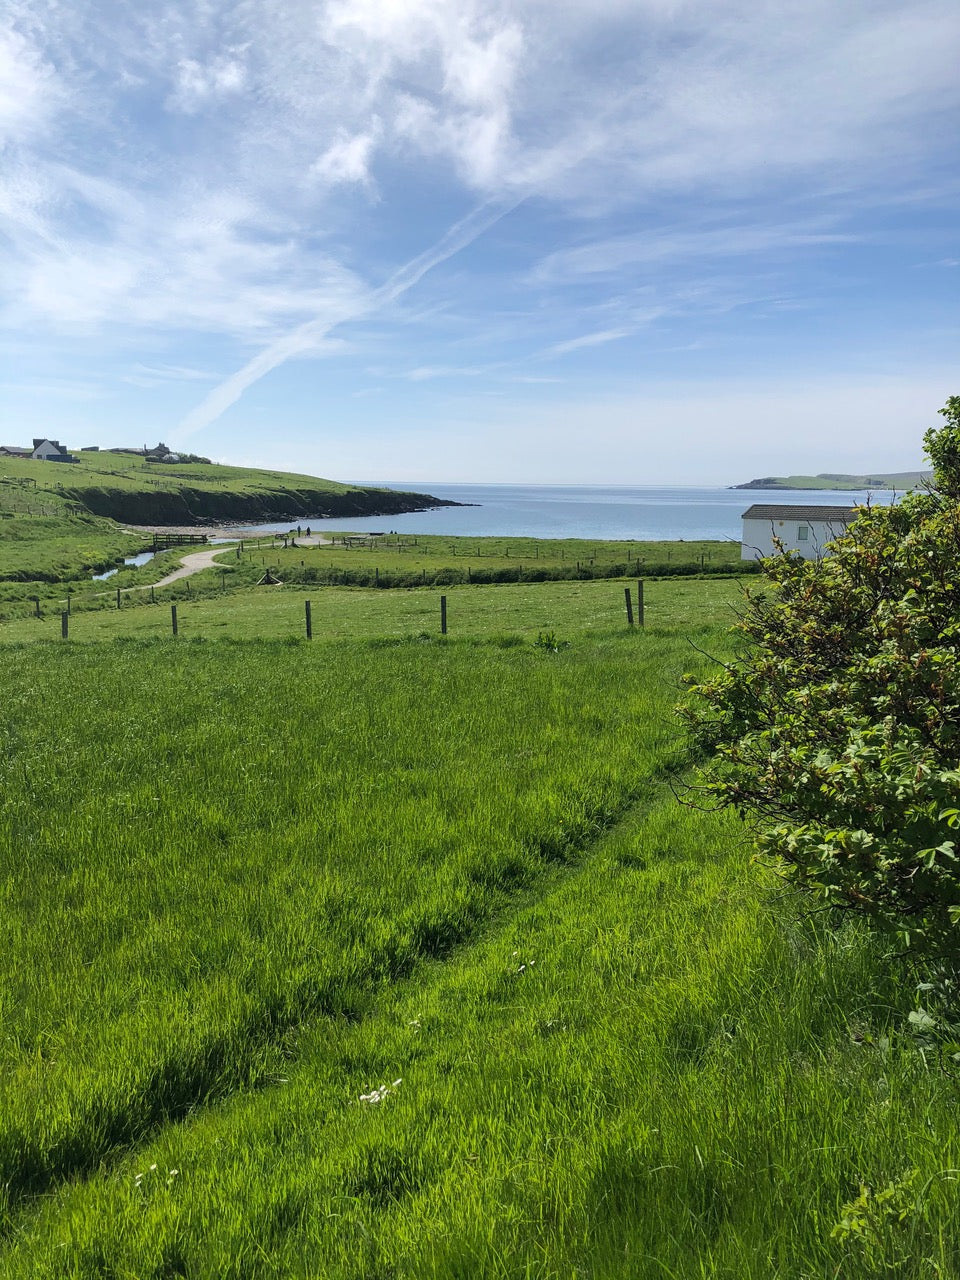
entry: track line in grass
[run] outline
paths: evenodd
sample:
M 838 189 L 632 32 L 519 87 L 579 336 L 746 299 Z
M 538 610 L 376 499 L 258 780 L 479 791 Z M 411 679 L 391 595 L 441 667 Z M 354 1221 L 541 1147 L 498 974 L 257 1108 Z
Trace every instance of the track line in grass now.
M 662 744 L 629 779 L 625 773 L 599 785 L 582 763 L 573 774 L 554 769 L 556 780 L 583 792 L 571 805 L 554 802 L 546 791 L 520 823 L 503 852 L 474 860 L 463 888 L 438 905 L 430 901 L 420 912 L 408 905 L 398 923 L 383 931 L 382 943 L 371 945 L 331 971 L 309 964 L 303 975 L 251 993 L 249 1000 L 230 1007 L 226 1024 L 212 1019 L 207 1029 L 177 1041 L 153 1062 L 138 1066 L 127 1087 L 128 1064 L 119 1062 L 116 1092 L 96 1092 L 79 1081 L 72 1095 L 74 1111 L 47 1136 L 7 1121 L 5 1135 L 6 1156 L 4 1173 L 12 1198 L 45 1192 L 59 1179 L 83 1173 L 137 1141 L 171 1116 L 181 1115 L 256 1082 L 262 1061 L 275 1043 L 307 1017 L 323 1015 L 345 1018 L 359 1016 L 372 991 L 408 973 L 423 957 L 443 954 L 472 934 L 493 909 L 542 875 L 552 864 L 574 859 L 625 806 L 643 792 L 670 751 Z M 434 686 L 463 687 L 449 709 L 465 719 L 463 743 L 468 746 L 471 718 L 478 714 L 477 692 L 467 678 L 481 659 L 500 680 L 516 667 L 512 682 L 526 690 L 538 682 L 556 706 L 544 719 L 545 742 L 553 741 L 562 724 L 547 723 L 572 713 L 567 705 L 571 692 L 582 702 L 587 694 L 575 682 L 591 671 L 594 659 L 586 661 L 576 653 L 547 656 L 515 648 L 478 654 L 474 646 L 430 646 Z M 196 680 L 205 663 L 230 690 L 231 676 L 250 655 L 250 649 L 189 648 L 175 653 L 149 645 L 115 650 L 116 678 L 122 685 L 141 654 L 149 663 L 152 683 L 174 675 L 168 664 L 174 662 L 180 679 Z M 587 702 L 569 723 L 584 739 L 578 755 L 594 742 L 608 750 L 615 739 L 602 727 L 605 719 L 627 712 L 622 698 L 612 700 L 609 689 L 585 719 Z M 77 680 L 85 663 L 96 672 L 98 656 L 89 650 L 53 651 L 36 659 L 61 668 L 65 678 Z M 397 666 L 397 677 L 412 680 L 411 660 L 419 647 L 406 644 L 383 652 L 357 651 L 363 662 Z M 197 736 L 196 751 L 203 751 L 217 721 L 230 710 L 218 688 L 211 686 L 196 703 L 201 724 L 208 701 L 212 715 L 208 730 Z M 294 662 L 298 680 L 302 680 L 304 655 L 291 654 L 288 645 L 253 646 L 265 663 Z M 60 1049 L 63 1067 L 55 1059 L 43 1067 L 45 1089 L 54 1088 L 59 1072 L 70 1067 L 71 1049 Z M 276 776 L 294 806 L 301 791 L 297 773 L 282 769 Z M 59 813 L 56 792 L 46 796 L 58 821 L 68 823 L 64 830 L 81 831 L 92 818 L 84 818 L 80 827 L 69 825 L 69 815 Z M 116 750 L 115 777 L 131 772 L 127 748 L 121 744 Z M 204 807 L 197 812 L 214 839 L 222 821 Z M 676 641 L 658 641 L 647 653 L 645 662 L 673 651 Z M 607 641 L 608 652 L 636 662 L 633 646 Z M 378 779 L 373 756 L 361 775 L 372 784 Z M 95 734 L 101 759 L 109 740 L 101 742 L 100 731 L 91 725 L 83 731 Z M 193 749 L 178 743 L 178 756 L 188 768 Z M 141 794 L 136 788 L 137 773 L 134 768 L 126 787 L 131 798 Z M 328 657 L 318 651 L 310 659 L 318 673 Z M 416 655 L 417 680 L 432 668 Z M 58 838 L 52 838 L 51 856 L 62 863 Z M 424 749 L 431 750 L 432 729 L 425 722 Z M 98 931 L 115 929 L 109 918 L 97 922 Z M 446 875 L 452 887 L 460 884 L 460 871 Z M 64 725 L 65 706 L 57 704 L 58 723 Z M 549 778 L 551 767 L 549 745 L 543 759 Z M 19 754 L 26 760 L 33 755 L 24 742 Z M 202 987 L 193 999 L 208 999 Z M 530 802 L 520 793 L 521 811 Z M 137 805 L 152 803 L 146 793 Z M 168 737 L 165 730 L 157 740 L 160 745 Z M 367 760 L 365 745 L 357 759 Z M 101 823 L 101 814 L 91 812 L 91 817 Z M 65 799 L 73 787 L 65 782 Z M 542 813 L 536 806 L 550 801 Z M 25 807 L 35 802 L 24 796 Z M 374 736 L 370 745 L 380 751 Z M 571 674 L 560 679 L 566 666 Z M 139 732 L 133 724 L 125 732 Z M 176 876 L 175 865 L 166 874 Z M 515 745 L 524 746 L 523 734 Z M 341 681 L 337 692 L 346 692 Z
M 36 1207 L 0 1259 L 3 1280 L 93 1280 L 104 1275 L 154 1280 L 179 1274 L 198 1280 L 390 1276 L 392 1280 L 527 1280 L 578 1276 L 614 1280 L 669 1274 L 745 1280 L 809 1276 L 955 1276 L 956 1187 L 940 1179 L 889 1239 L 903 1265 L 867 1265 L 832 1239 L 830 1230 L 861 1176 L 878 1186 L 916 1164 L 924 1179 L 957 1158 L 951 1090 L 923 1071 L 908 1044 L 871 1048 L 850 1038 L 851 1019 L 879 1034 L 884 1025 L 882 966 L 858 931 L 821 931 L 771 902 L 762 878 L 745 870 L 733 820 L 677 811 L 666 798 L 613 824 L 572 874 L 562 868 L 517 898 L 469 944 L 378 992 L 371 1014 L 346 1027 L 321 1022 L 303 1030 L 293 1063 L 277 1063 L 278 1085 L 170 1125 L 111 1170 L 61 1189 Z M 381 1082 L 388 1086 L 379 1103 L 368 1101 Z
M 588 870 L 597 851 L 616 841 L 617 833 L 634 830 L 668 793 L 667 780 L 676 773 L 677 760 L 663 761 L 613 810 L 603 815 L 583 838 L 558 847 L 555 841 L 543 850 L 540 871 L 499 895 L 490 909 L 473 917 L 461 931 L 449 933 L 440 928 L 424 944 L 383 975 L 348 986 L 334 978 L 329 985 L 328 1000 L 304 1002 L 301 1017 L 287 1021 L 251 1023 L 246 1040 L 251 1055 L 274 1052 L 291 1031 L 297 1038 L 318 1036 L 328 1044 L 350 1034 L 352 1029 L 379 1017 L 382 1002 L 396 1004 L 415 999 L 424 982 L 431 989 L 443 984 L 445 969 L 468 965 L 471 949 L 490 947 L 520 915 L 534 913 L 568 883 Z M 51 1195 L 105 1176 L 131 1158 L 140 1147 L 173 1141 L 176 1130 L 188 1131 L 222 1109 L 230 1110 L 283 1083 L 302 1064 L 299 1054 L 286 1061 L 283 1078 L 278 1080 L 275 1061 L 262 1076 L 241 1087 L 206 1095 L 199 1086 L 191 1098 L 150 1118 L 141 1117 L 134 1137 L 111 1144 L 91 1160 L 80 1160 L 73 1166 L 62 1162 L 56 1170 L 44 1170 L 38 1162 L 33 1184 L 18 1194 L 14 1184 L 7 1183 L 6 1217 L 0 1217 L 0 1243 L 30 1229 L 28 1223 Z
M 346 979 L 336 974 L 321 986 L 309 983 L 299 991 L 285 992 L 284 1010 L 269 1006 L 253 1011 L 247 1023 L 232 1029 L 231 1045 L 242 1041 L 249 1066 L 261 1059 L 292 1030 L 306 1030 L 319 1019 L 349 1025 L 365 1020 L 371 1001 L 385 984 L 407 981 L 426 963 L 450 960 L 510 914 L 565 878 L 579 873 L 590 849 L 629 814 L 633 818 L 651 804 L 674 764 L 665 764 L 623 797 L 620 805 L 594 817 L 589 830 L 574 838 L 546 836 L 530 843 L 541 869 L 519 882 L 520 887 L 497 888 L 493 882 L 484 883 L 495 903 L 489 910 L 479 908 L 467 914 L 422 918 L 409 950 L 398 956 L 390 946 L 370 956 L 370 966 Z M 18 1155 L 20 1175 L 5 1182 L 7 1220 L 0 1216 L 0 1239 L 17 1227 L 19 1212 L 60 1184 L 106 1169 L 163 1130 L 209 1107 L 270 1086 L 271 1078 L 257 1075 L 234 1088 L 220 1088 L 216 1083 L 228 1064 L 237 1069 L 228 1045 L 212 1042 L 196 1061 L 162 1063 L 140 1107 L 104 1122 L 101 1142 L 91 1149 L 64 1147 L 50 1157 L 21 1138 Z
M 294 1014 L 270 1008 L 258 1010 L 230 1041 L 243 1040 L 249 1060 L 266 1059 L 289 1032 L 306 1033 L 320 1021 L 349 1027 L 366 1020 L 379 993 L 394 984 L 415 982 L 424 965 L 441 965 L 458 957 L 481 937 L 503 928 L 518 910 L 529 908 L 544 894 L 554 891 L 564 880 L 580 874 L 591 851 L 624 822 L 635 823 L 665 789 L 667 777 L 675 773 L 676 761 L 665 761 L 612 809 L 596 816 L 589 830 L 571 839 L 546 838 L 533 842 L 541 868 L 530 877 L 495 894 L 492 907 L 464 916 L 426 918 L 413 947 L 400 957 L 388 949 L 372 956 L 368 972 L 355 972 L 349 982 L 336 975 L 321 987 L 307 986 L 287 997 L 296 1007 Z M 275 1078 L 266 1073 L 228 1090 L 210 1086 L 227 1060 L 217 1044 L 211 1044 L 205 1057 L 194 1064 L 163 1064 L 146 1108 L 117 1118 L 113 1127 L 104 1131 L 104 1143 L 94 1151 L 79 1150 L 72 1161 L 68 1150 L 60 1151 L 55 1166 L 50 1166 L 40 1151 L 30 1152 L 25 1142 L 19 1152 L 25 1178 L 6 1182 L 6 1218 L 0 1216 L 0 1241 L 19 1228 L 23 1213 L 61 1184 L 97 1176 L 128 1157 L 133 1149 L 212 1108 L 274 1086 Z M 177 1102 L 165 1100 L 172 1090 Z

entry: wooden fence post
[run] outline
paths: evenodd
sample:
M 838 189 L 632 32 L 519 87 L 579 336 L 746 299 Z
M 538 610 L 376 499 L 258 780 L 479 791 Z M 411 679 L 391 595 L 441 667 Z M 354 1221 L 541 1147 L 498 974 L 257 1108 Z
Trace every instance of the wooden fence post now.
M 641 579 L 637 581 L 637 618 L 639 627 L 643 628 L 645 624 L 644 619 L 644 581 Z
M 178 627 L 177 606 L 173 603 L 171 606 L 171 611 L 172 633 L 175 638 L 178 634 Z
M 151 603 L 155 603 L 154 585 L 150 585 L 150 593 Z
M 116 596 L 117 601 L 117 605 L 118 611 L 121 607 L 121 590 L 118 586 Z
M 307 600 L 305 603 L 305 615 L 306 637 L 308 640 L 312 640 L 312 622 L 311 601 Z
M 447 635 L 447 598 L 445 595 L 441 595 L 440 599 L 441 613 L 441 635 Z
M 39 596 L 34 597 L 35 607 L 35 615 L 38 619 L 41 617 L 40 602 Z M 68 598 L 68 606 L 69 604 L 69 596 Z
M 61 611 L 61 635 L 63 639 L 68 639 L 68 622 L 69 614 L 65 611 Z
M 633 627 L 634 621 L 630 587 L 624 587 L 627 622 L 628 626 Z

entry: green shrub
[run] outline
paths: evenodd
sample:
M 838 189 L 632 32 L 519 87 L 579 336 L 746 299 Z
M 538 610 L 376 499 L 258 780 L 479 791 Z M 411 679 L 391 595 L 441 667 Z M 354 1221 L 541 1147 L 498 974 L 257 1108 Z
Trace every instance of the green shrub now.
M 748 592 L 738 630 L 745 643 L 739 657 L 710 682 L 695 682 L 685 715 L 699 747 L 715 753 L 701 780 L 708 795 L 755 821 L 758 852 L 776 858 L 795 883 L 816 893 L 830 907 L 861 913 L 898 935 L 907 949 L 922 952 L 955 974 L 960 953 L 960 851 L 960 661 L 960 397 L 951 397 L 942 413 L 948 424 L 924 438 L 934 469 L 934 491 L 908 497 L 892 507 L 860 507 L 857 519 L 818 562 L 781 552 L 763 561 L 764 585 Z

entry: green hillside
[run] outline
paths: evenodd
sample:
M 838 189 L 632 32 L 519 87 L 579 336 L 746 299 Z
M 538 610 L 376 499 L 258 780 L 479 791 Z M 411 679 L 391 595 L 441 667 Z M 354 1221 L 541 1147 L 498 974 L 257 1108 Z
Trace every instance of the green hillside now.
M 781 489 L 804 490 L 891 490 L 904 491 L 924 486 L 931 478 L 929 472 L 908 471 L 897 473 L 870 473 L 858 475 L 839 473 L 820 473 L 816 475 L 771 476 L 758 478 L 732 487 L 738 489 L 753 489 L 770 490 Z
M 193 462 L 170 464 L 151 461 L 132 453 L 85 451 L 75 455 L 79 460 L 72 464 L 0 457 L 0 510 L 40 513 L 42 508 L 63 509 L 65 504 L 76 504 L 89 513 L 128 523 L 189 525 L 220 521 L 259 521 L 331 516 L 389 515 L 452 504 L 425 494 L 352 486 L 308 475 Z

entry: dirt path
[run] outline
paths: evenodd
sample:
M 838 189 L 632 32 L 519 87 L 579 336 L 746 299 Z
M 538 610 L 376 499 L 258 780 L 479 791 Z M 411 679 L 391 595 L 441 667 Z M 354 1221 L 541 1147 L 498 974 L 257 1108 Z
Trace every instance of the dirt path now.
M 165 576 L 151 586 L 155 587 L 163 587 L 181 579 L 215 566 L 215 557 L 226 549 L 219 546 L 201 551 L 187 554 L 182 557 L 180 567 Z M 129 590 L 150 590 L 150 586 L 135 588 L 129 588 Z
M 163 587 L 207 569 L 218 567 L 216 557 L 233 549 L 229 546 L 217 545 L 203 550 L 186 554 L 181 559 L 180 566 L 154 583 L 120 588 L 122 594 Z M 296 547 L 307 547 L 331 544 L 331 540 L 322 535 L 312 535 L 308 537 L 304 535 L 296 539 Z M 95 593 L 99 595 L 112 595 L 113 591 L 108 589 Z
M 153 584 L 122 589 L 124 592 L 148 590 L 165 586 L 209 568 L 217 567 L 215 557 L 233 549 L 231 547 L 218 545 L 201 551 L 188 553 L 182 557 L 180 567 L 165 576 Z M 305 547 L 329 544 L 331 540 L 321 535 L 310 535 L 296 538 L 296 545 Z

